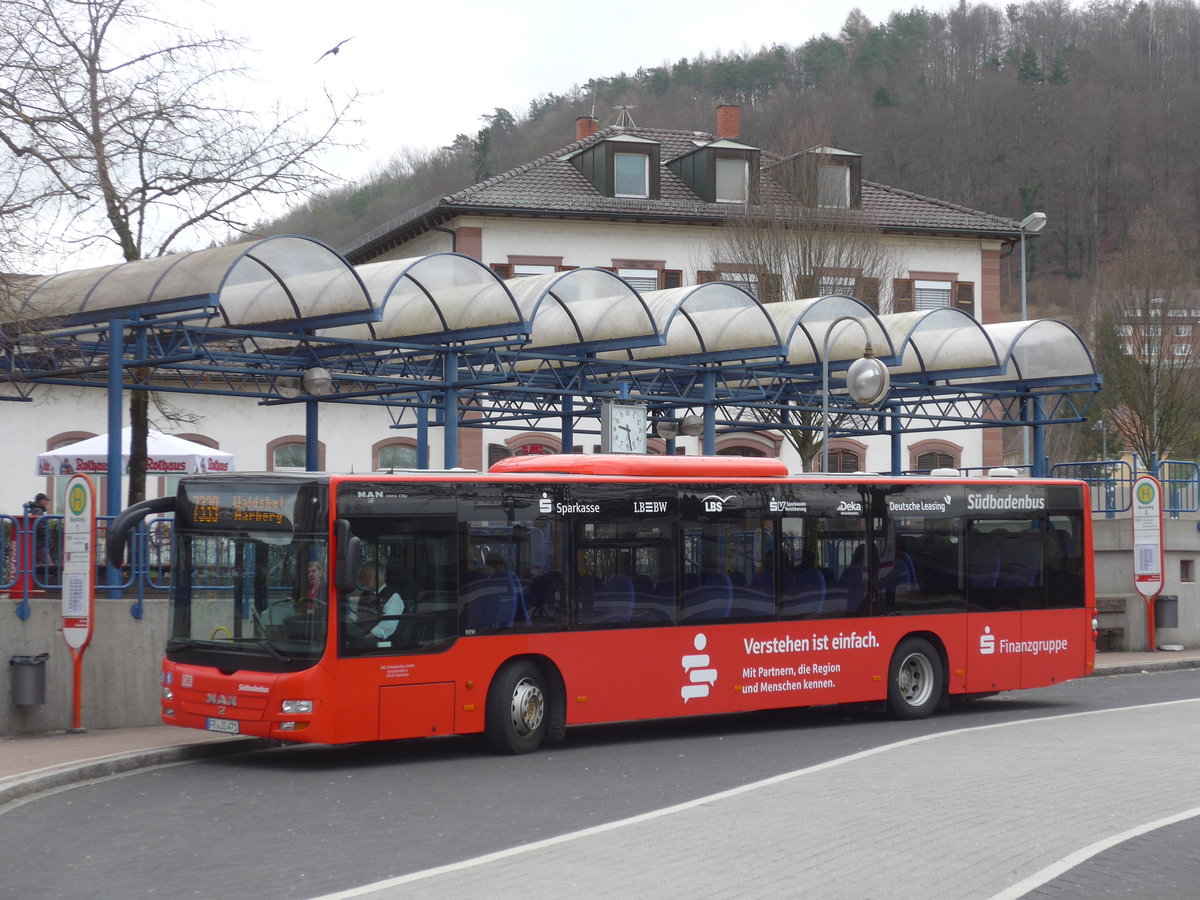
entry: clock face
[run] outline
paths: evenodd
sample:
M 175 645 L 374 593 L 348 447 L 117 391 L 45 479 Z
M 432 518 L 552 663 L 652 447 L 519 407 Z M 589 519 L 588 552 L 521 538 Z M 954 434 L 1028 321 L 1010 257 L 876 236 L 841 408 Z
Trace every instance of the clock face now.
M 606 430 L 610 452 L 621 453 L 645 453 L 646 445 L 646 410 L 644 406 L 633 404 L 624 404 L 613 402 L 609 408 L 608 424 Z

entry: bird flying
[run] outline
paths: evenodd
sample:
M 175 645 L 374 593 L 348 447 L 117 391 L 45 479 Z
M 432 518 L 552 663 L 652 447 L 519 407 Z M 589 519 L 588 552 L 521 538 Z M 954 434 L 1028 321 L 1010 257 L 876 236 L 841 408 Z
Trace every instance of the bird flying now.
M 320 56 L 315 62 L 319 63 L 323 59 L 327 56 L 332 55 L 337 55 L 340 51 L 340 47 L 353 38 L 348 38 L 343 40 Z

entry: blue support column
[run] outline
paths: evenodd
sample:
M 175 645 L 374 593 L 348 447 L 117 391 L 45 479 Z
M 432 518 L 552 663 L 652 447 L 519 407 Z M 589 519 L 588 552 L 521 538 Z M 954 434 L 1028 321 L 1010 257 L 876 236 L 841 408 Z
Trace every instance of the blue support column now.
M 106 515 L 115 516 L 122 510 L 121 494 L 122 480 L 123 370 L 124 320 L 114 319 L 109 322 L 108 349 L 107 412 L 108 437 L 106 499 Z M 112 599 L 120 598 L 120 571 L 112 566 L 106 566 L 107 581 Z
M 419 405 L 415 407 L 416 421 L 417 426 L 416 433 L 417 446 L 416 451 L 416 464 L 419 469 L 426 470 L 430 468 L 429 439 L 429 410 L 425 403 L 429 398 L 429 394 L 418 394 L 418 401 Z
M 901 425 L 896 404 L 889 404 L 888 408 L 892 414 L 888 422 L 888 427 L 890 434 L 891 466 L 891 476 L 899 475 L 903 468 L 903 450 Z
M 705 404 L 703 412 L 704 427 L 703 434 L 703 446 L 702 451 L 704 455 L 716 455 L 715 417 L 716 413 L 715 394 L 715 373 L 710 370 L 705 372 L 704 379 L 704 396 Z
M 319 450 L 319 403 L 314 400 L 308 400 L 305 404 L 306 423 L 305 432 L 305 452 L 306 456 L 305 465 L 306 470 L 311 472 L 320 471 Z
M 1045 434 L 1044 413 L 1041 396 L 1032 397 L 1034 423 L 1033 427 L 1032 472 L 1035 477 L 1045 477 L 1046 473 L 1045 458 Z
M 448 386 L 445 392 L 443 416 L 444 451 L 444 467 L 448 469 L 458 467 L 458 399 L 459 393 L 455 385 L 457 381 L 457 353 L 449 350 L 444 357 L 444 376 Z
M 561 448 L 561 452 L 568 454 L 572 452 L 573 444 L 573 397 L 568 395 L 563 398 L 562 405 Z

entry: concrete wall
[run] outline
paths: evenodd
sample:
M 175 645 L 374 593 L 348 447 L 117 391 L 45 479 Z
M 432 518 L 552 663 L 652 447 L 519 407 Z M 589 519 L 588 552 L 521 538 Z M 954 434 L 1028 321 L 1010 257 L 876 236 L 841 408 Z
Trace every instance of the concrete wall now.
M 1131 520 L 1127 514 L 1122 518 L 1094 520 L 1094 535 L 1097 596 L 1100 612 L 1100 628 L 1118 628 L 1124 631 L 1114 649 L 1147 650 L 1147 625 L 1146 604 L 1134 588 L 1132 534 Z M 1200 567 L 1200 517 L 1192 513 L 1185 518 L 1164 520 L 1165 565 L 1163 595 L 1178 597 L 1178 628 L 1156 628 L 1157 645 L 1180 644 L 1189 648 L 1200 646 L 1200 585 L 1194 580 Z M 1192 580 L 1185 582 L 1180 578 L 1186 562 L 1191 562 Z
M 132 600 L 96 599 L 93 639 L 83 655 L 82 725 L 89 730 L 158 724 L 159 672 L 167 630 L 167 604 L 165 600 L 145 600 L 142 620 L 134 619 L 130 613 Z M 30 618 L 21 621 L 15 613 L 16 601 L 0 599 L 0 663 L 5 669 L 0 700 L 0 736 L 61 731 L 72 725 L 73 666 L 71 653 L 61 635 L 61 600 L 55 598 L 32 600 Z M 45 666 L 46 694 L 44 705 L 16 706 L 12 701 L 13 656 L 35 656 L 46 651 L 50 654 Z

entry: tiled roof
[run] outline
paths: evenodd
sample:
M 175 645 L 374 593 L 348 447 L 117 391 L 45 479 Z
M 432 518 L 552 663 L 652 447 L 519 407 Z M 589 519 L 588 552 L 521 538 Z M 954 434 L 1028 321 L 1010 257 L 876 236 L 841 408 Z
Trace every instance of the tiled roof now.
M 442 209 L 448 213 L 495 210 L 530 213 L 688 221 L 719 220 L 729 217 L 730 204 L 706 203 L 666 164 L 719 138 L 704 132 L 610 126 L 580 141 L 407 212 L 362 237 L 344 251 L 349 255 L 364 252 L 399 232 L 409 231 L 428 215 Z M 1014 238 L 1019 232 L 1018 222 L 944 201 L 864 180 L 862 184 L 862 216 L 884 231 L 991 235 Z M 629 136 L 660 143 L 660 196 L 657 200 L 604 197 L 570 160 L 574 153 L 601 141 Z M 783 158 L 762 150 L 759 201 L 764 205 L 792 203 L 786 191 L 769 175 L 769 167 Z

